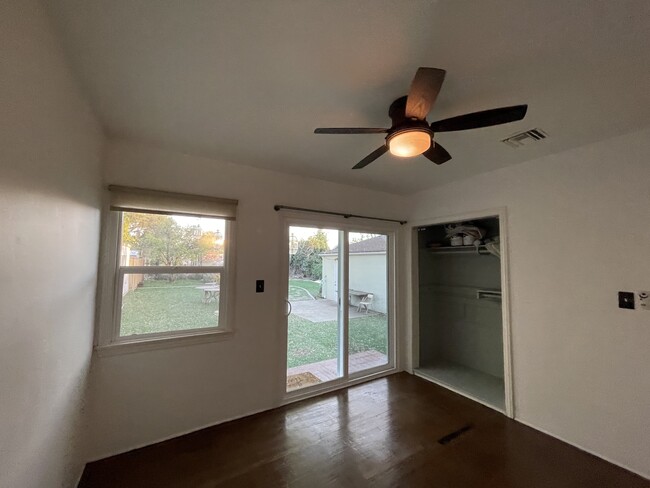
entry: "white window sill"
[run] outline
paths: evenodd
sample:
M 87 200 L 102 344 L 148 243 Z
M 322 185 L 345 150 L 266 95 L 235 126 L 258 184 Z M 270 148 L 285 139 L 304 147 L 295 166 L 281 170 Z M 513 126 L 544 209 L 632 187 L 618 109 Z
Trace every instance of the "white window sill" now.
M 200 332 L 177 336 L 149 337 L 126 341 L 117 342 L 105 345 L 95 346 L 95 353 L 100 357 L 136 353 L 152 350 L 173 348 L 226 340 L 231 339 L 233 335 L 233 330 L 221 330 L 217 331 L 211 330 L 212 331 Z

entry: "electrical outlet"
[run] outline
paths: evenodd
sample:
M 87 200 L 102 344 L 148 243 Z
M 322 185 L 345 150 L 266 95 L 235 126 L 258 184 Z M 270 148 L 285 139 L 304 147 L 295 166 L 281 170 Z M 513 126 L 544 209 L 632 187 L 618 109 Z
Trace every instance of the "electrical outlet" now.
M 635 309 L 635 293 L 630 292 L 618 291 L 618 298 L 619 308 L 624 309 Z
M 636 291 L 638 309 L 641 310 L 646 310 L 650 311 L 650 292 L 648 291 Z

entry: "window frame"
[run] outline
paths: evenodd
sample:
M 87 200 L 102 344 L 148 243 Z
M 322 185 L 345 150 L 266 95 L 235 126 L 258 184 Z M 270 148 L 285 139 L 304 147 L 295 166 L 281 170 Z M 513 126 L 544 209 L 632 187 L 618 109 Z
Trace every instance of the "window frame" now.
M 228 339 L 233 335 L 233 304 L 235 248 L 235 220 L 225 219 L 224 244 L 224 266 L 207 265 L 195 266 L 121 266 L 120 261 L 120 251 L 122 246 L 121 231 L 124 211 L 107 209 L 102 241 L 102 253 L 100 257 L 101 277 L 98 293 L 100 300 L 97 318 L 95 349 L 100 356 L 137 352 L 145 350 L 176 347 Z M 120 335 L 123 277 L 131 271 L 136 272 L 175 274 L 180 273 L 211 273 L 220 274 L 219 320 L 217 326 L 124 336 Z M 164 212 L 169 215 L 183 215 L 182 213 Z M 203 218 L 220 218 L 207 215 Z

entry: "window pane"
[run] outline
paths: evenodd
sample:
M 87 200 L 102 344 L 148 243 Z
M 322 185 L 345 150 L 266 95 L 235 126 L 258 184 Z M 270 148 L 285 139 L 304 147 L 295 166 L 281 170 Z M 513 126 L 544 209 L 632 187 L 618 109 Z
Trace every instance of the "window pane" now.
M 120 266 L 207 266 L 224 266 L 225 230 L 226 221 L 222 219 L 128 212 L 122 212 L 122 218 Z
M 343 374 L 341 356 L 341 325 L 339 304 L 340 284 L 339 242 L 342 237 L 342 232 L 331 229 L 319 229 L 308 227 L 291 226 L 289 238 L 289 278 L 288 299 L 292 308 L 288 318 L 287 357 L 287 380 L 286 391 L 292 391 L 340 378 Z
M 167 332 L 181 330 L 217 327 L 219 319 L 220 281 L 220 274 L 124 274 L 120 336 Z
M 349 269 L 349 373 L 354 373 L 388 364 L 388 268 L 387 264 L 388 236 L 380 234 L 368 234 L 349 232 L 349 253 L 348 257 Z

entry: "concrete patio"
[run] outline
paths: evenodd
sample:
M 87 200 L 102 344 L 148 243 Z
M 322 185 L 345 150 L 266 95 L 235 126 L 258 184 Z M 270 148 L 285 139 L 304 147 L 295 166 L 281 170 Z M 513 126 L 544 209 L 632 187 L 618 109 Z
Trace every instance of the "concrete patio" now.
M 300 317 L 315 323 L 324 322 L 336 321 L 338 314 L 338 305 L 336 301 L 324 299 L 318 299 L 314 300 L 309 300 L 291 301 L 292 313 Z M 371 310 L 367 313 L 364 311 L 358 312 L 356 306 L 349 307 L 349 316 L 351 319 L 376 315 L 381 315 Z

